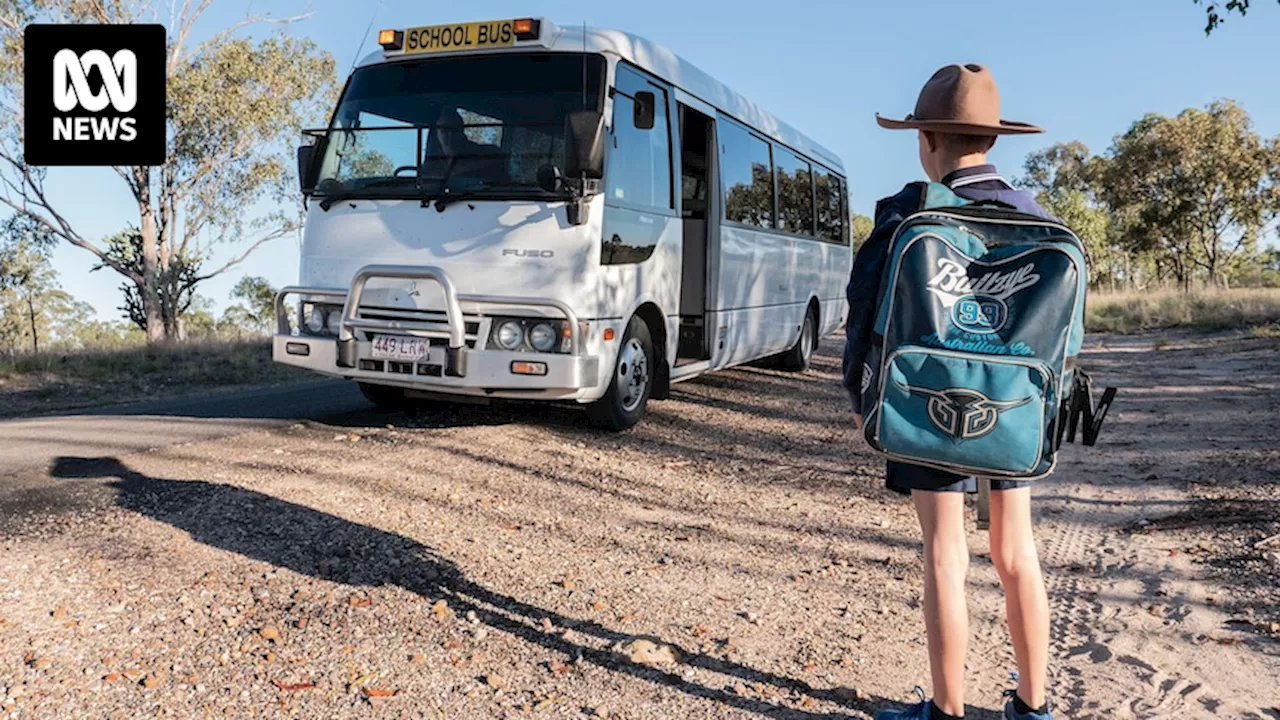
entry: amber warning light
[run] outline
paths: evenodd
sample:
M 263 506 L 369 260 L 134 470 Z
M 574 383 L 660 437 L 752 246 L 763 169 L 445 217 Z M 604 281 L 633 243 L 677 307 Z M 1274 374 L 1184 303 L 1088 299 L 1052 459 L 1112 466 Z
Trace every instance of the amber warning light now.
M 514 21 L 513 26 L 514 33 L 519 40 L 530 40 L 537 39 L 540 34 L 540 21 L 535 19 L 529 19 L 518 19 Z
M 397 50 L 402 47 L 404 35 L 402 31 L 393 29 L 384 29 L 379 32 L 378 38 L 378 42 L 385 50 Z

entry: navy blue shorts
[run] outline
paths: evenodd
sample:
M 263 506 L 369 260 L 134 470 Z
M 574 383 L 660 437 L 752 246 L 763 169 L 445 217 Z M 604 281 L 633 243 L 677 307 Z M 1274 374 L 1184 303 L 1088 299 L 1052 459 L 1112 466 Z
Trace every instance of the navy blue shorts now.
M 892 461 L 888 461 L 886 471 L 886 487 L 890 490 L 907 496 L 914 490 L 937 492 L 954 492 L 977 493 L 977 483 L 974 477 L 950 473 L 922 466 Z M 1007 490 L 1030 486 L 1032 481 L 1000 479 L 992 478 L 990 487 L 994 491 Z

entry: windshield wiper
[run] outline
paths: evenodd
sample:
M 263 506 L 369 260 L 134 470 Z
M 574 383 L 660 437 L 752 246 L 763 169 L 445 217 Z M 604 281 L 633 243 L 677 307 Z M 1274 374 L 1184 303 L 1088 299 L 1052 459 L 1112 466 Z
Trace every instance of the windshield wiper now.
M 449 206 L 455 203 L 479 199 L 497 200 L 502 199 L 564 199 L 568 196 L 547 193 L 538 189 L 512 184 L 514 185 L 485 187 L 474 190 L 461 192 L 453 192 L 427 196 L 423 202 L 434 200 L 436 210 L 441 213 Z
M 358 198 L 363 191 L 370 188 L 391 186 L 402 184 L 410 178 L 387 178 L 389 179 L 375 180 L 362 184 L 359 188 L 355 188 L 334 194 L 326 195 L 320 200 L 320 206 L 322 210 L 328 211 L 333 204 L 349 199 Z
M 448 193 L 434 197 L 434 206 L 437 212 L 442 212 L 451 204 L 472 199 L 491 191 L 473 191 L 471 192 Z

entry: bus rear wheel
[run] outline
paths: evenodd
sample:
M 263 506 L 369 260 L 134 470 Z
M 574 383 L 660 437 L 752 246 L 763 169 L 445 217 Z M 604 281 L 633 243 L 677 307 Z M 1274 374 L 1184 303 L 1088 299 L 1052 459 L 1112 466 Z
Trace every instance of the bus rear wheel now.
M 633 426 L 646 414 L 648 401 L 653 391 L 655 363 L 654 348 L 649 328 L 642 319 L 632 317 L 623 339 L 609 387 L 605 396 L 587 406 L 587 413 L 597 425 L 612 431 L 623 431 Z
M 817 344 L 817 320 L 815 311 L 811 307 L 806 313 L 799 337 L 794 346 L 779 357 L 782 368 L 787 371 L 794 372 L 804 372 L 809 368 L 814 350 Z

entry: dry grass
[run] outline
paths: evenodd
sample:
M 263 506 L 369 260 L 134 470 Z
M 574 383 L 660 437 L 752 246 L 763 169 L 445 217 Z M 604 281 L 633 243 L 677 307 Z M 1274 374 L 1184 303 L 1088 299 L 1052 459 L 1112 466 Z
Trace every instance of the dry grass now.
M 170 346 L 138 347 L 70 353 L 45 353 L 8 358 L 0 357 L 0 416 L 24 414 L 183 394 L 212 388 L 271 384 L 305 378 L 302 372 L 272 362 L 270 340 L 262 339 L 246 341 L 189 343 Z
M 1171 290 L 1160 290 L 1144 292 L 1104 293 L 1091 293 L 1086 314 L 1086 328 L 1092 332 L 1134 333 L 1149 330 L 1180 328 L 1216 330 L 1252 328 L 1255 334 L 1263 328 L 1280 324 L 1280 289 L 1263 289 L 1221 291 L 1200 290 L 1187 293 Z

